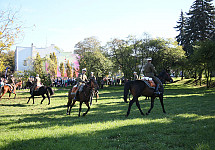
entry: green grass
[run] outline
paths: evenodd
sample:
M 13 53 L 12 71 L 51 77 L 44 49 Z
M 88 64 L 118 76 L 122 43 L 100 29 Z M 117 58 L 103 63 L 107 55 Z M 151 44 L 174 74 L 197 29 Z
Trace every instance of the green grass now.
M 150 149 L 173 149 L 182 150 L 187 149 L 206 150 L 215 149 L 215 97 L 214 99 L 215 89 L 208 90 L 203 87 L 196 87 L 190 84 L 184 84 L 188 80 L 183 80 L 172 84 L 166 85 L 165 90 L 164 103 L 167 114 L 163 113 L 159 100 L 156 99 L 154 107 L 149 116 L 141 116 L 135 104 L 132 106 L 131 113 L 127 119 L 125 116 L 129 104 L 123 102 L 123 86 L 110 87 L 106 87 L 100 91 L 100 98 L 96 104 L 94 99 L 91 109 L 85 117 L 78 117 L 78 109 L 79 105 L 78 101 L 72 110 L 70 116 L 66 116 L 67 93 L 69 89 L 65 89 L 55 88 L 55 94 L 51 99 L 51 104 L 47 105 L 47 100 L 40 104 L 42 97 L 35 98 L 35 104 L 33 105 L 31 100 L 29 104 L 26 104 L 29 94 L 26 90 L 21 90 L 17 95 L 17 99 L 8 100 L 8 95 L 4 96 L 0 103 L 0 149 L 29 150 L 33 149 L 37 150 L 42 149 L 78 149 L 111 149 L 119 149 L 128 150 L 133 149 L 137 150 Z M 150 101 L 143 97 L 139 98 L 141 107 L 145 114 L 150 106 Z M 83 105 L 82 114 L 86 111 L 87 107 Z

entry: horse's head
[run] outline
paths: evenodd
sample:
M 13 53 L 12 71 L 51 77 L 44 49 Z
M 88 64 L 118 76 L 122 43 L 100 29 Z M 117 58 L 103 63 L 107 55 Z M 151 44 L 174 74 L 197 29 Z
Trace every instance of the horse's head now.
M 90 87 L 93 88 L 98 89 L 99 87 L 96 80 L 94 79 L 96 78 L 90 78 L 89 84 L 90 82 Z
M 159 74 L 159 78 L 162 80 L 167 81 L 171 83 L 173 82 L 173 80 L 169 74 L 166 70 L 164 70 Z

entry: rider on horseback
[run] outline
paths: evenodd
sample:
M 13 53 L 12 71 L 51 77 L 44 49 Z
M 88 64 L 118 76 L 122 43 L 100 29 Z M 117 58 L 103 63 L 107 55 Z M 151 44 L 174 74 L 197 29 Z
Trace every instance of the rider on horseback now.
M 79 74 L 77 80 L 76 78 L 77 84 L 78 89 L 75 94 L 74 100 L 77 100 L 78 98 L 79 92 L 82 92 L 83 90 L 83 88 L 86 82 L 87 82 L 86 69 L 85 67 L 83 70 L 82 68 L 82 73 Z
M 13 92 L 14 94 L 15 84 L 15 77 L 14 79 L 13 75 L 11 75 L 8 80 L 7 84 L 10 86 L 12 94 Z
M 155 75 L 157 71 L 156 72 L 155 68 L 151 62 L 152 60 L 152 58 L 147 58 L 148 63 L 144 66 L 144 68 L 145 76 L 150 77 L 152 78 L 156 85 L 156 88 L 154 93 L 157 95 L 160 95 L 160 92 L 158 90 L 160 85 L 162 85 L 161 81 L 156 77 L 155 76 Z
M 39 74 L 37 74 L 34 82 L 34 86 L 33 84 L 31 95 L 33 94 L 33 92 L 37 90 L 37 88 L 38 90 L 40 86 L 41 88 L 41 80 L 39 76 Z

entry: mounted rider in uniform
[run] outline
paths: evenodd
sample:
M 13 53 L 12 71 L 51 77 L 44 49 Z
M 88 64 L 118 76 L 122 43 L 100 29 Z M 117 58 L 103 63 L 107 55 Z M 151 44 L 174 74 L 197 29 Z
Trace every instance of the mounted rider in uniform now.
M 87 82 L 86 69 L 85 67 L 83 70 L 82 68 L 82 73 L 79 74 L 76 80 L 77 82 L 77 84 L 78 90 L 76 91 L 74 99 L 77 100 L 79 95 L 80 94 L 78 93 L 83 91 L 83 88 L 86 82 Z
M 159 90 L 158 92 L 159 86 L 162 86 L 162 84 L 160 80 L 156 77 L 155 78 L 155 74 L 158 72 L 155 70 L 155 68 L 151 62 L 152 62 L 152 58 L 147 58 L 148 63 L 144 66 L 144 70 L 146 78 L 147 77 L 151 77 L 155 83 L 156 85 L 155 92 L 153 92 L 157 95 L 161 95 L 160 94 Z
M 41 80 L 39 76 L 39 74 L 37 74 L 35 78 L 34 83 L 31 94 L 33 94 L 33 92 L 39 89 L 39 87 L 43 86 L 41 84 Z
M 8 80 L 7 84 L 9 84 L 11 88 L 12 93 L 14 93 L 15 85 L 15 77 L 14 79 L 13 75 L 11 75 Z

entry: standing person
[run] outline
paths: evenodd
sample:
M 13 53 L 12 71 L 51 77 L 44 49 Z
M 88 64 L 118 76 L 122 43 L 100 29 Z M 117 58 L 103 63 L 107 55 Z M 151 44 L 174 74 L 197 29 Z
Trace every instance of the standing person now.
M 83 70 L 82 68 L 82 73 L 79 74 L 77 80 L 76 78 L 77 84 L 78 90 L 77 90 L 75 95 L 74 100 L 77 100 L 79 95 L 80 94 L 78 93 L 83 91 L 83 88 L 85 84 L 87 81 L 86 71 L 87 71 L 85 67 Z
M 13 92 L 14 94 L 15 82 L 15 77 L 14 79 L 13 75 L 11 75 L 8 80 L 7 84 L 11 85 L 12 94 Z
M 91 74 L 90 78 L 94 78 L 96 81 L 96 77 L 94 76 L 94 72 L 91 72 Z
M 134 77 L 133 78 L 134 81 L 139 79 L 137 73 L 138 72 L 133 72 Z
M 147 60 L 148 62 L 144 67 L 145 76 L 150 77 L 152 78 L 156 85 L 156 88 L 154 93 L 157 95 L 161 94 L 160 93 L 158 90 L 159 86 L 163 85 L 162 84 L 160 80 L 156 77 L 155 78 L 155 74 L 158 72 L 155 70 L 155 68 L 151 62 L 152 62 L 152 58 L 148 58 Z
M 33 95 L 33 92 L 37 90 L 41 85 L 41 80 L 39 76 L 39 74 L 37 74 L 35 78 L 34 85 L 32 89 L 31 95 Z

